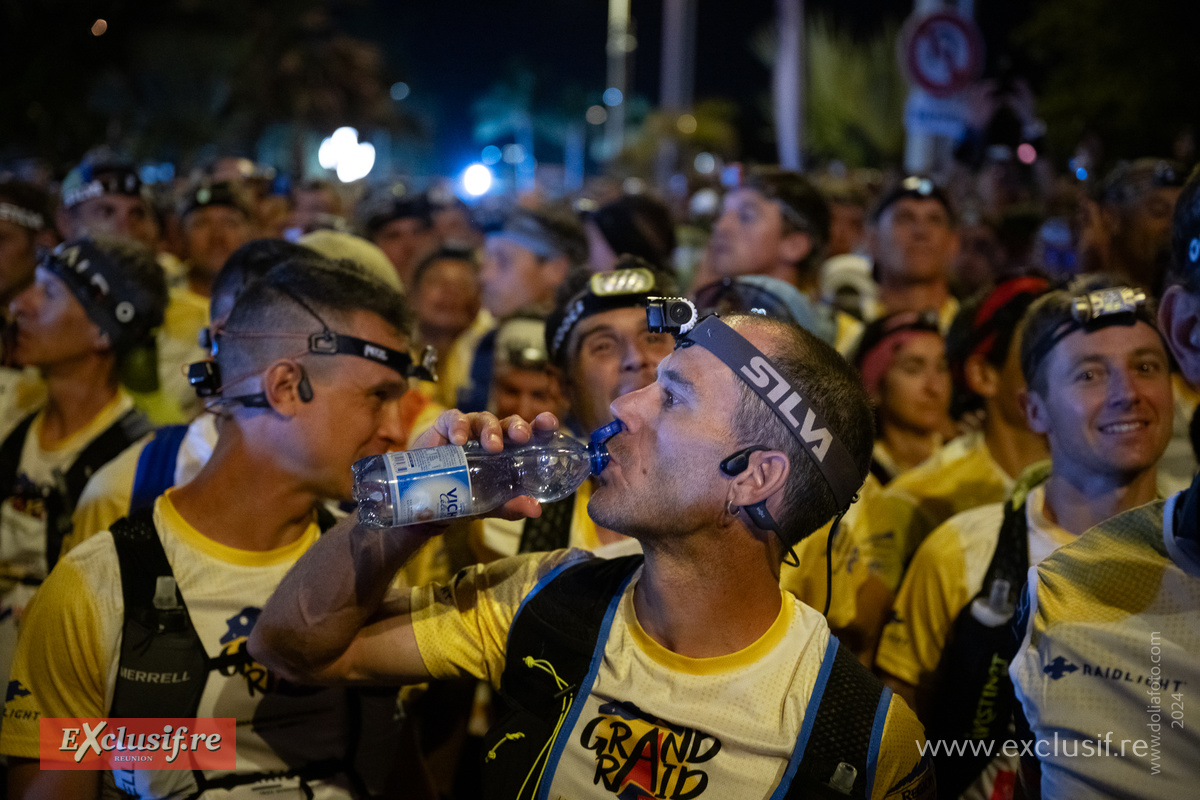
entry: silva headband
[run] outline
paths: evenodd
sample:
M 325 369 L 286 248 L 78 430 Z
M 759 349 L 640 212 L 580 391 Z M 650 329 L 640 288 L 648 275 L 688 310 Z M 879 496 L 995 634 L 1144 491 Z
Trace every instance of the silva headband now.
M 64 283 L 83 307 L 89 318 L 106 333 L 117 351 L 142 336 L 162 321 L 149 318 L 147 310 L 154 302 L 145 289 L 130 279 L 118 265 L 91 240 L 86 238 L 58 245 L 53 251 L 46 254 L 39 265 L 53 274 Z
M 678 337 L 680 346 L 699 345 L 717 357 L 771 409 L 795 438 L 818 468 L 835 499 L 839 512 L 850 505 L 862 483 L 862 478 L 851 455 L 833 433 L 821 414 L 805 398 L 804 393 L 785 379 L 776 364 L 733 328 L 715 316 L 708 316 L 689 330 L 681 330 Z
M 1044 332 L 1030 349 L 1028 357 L 1022 365 L 1024 374 L 1030 379 L 1035 375 L 1041 364 L 1059 342 L 1070 334 L 1080 330 L 1090 333 L 1113 325 L 1132 326 L 1138 322 L 1145 322 L 1157 331 L 1154 319 L 1147 306 L 1147 297 L 1143 290 L 1126 286 L 1097 290 L 1074 296 L 1071 302 L 1071 319 Z

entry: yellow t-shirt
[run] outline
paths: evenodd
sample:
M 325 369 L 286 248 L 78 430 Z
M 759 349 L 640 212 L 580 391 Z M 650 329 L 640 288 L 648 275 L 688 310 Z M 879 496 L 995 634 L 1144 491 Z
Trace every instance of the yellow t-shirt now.
M 896 478 L 879 493 L 863 500 L 864 507 L 854 520 L 855 530 L 851 537 L 868 545 L 866 556 L 871 568 L 891 591 L 897 591 L 906 566 L 919 545 L 932 530 L 955 514 L 984 504 L 1002 501 L 1015 483 L 990 455 L 981 431 L 953 440 L 938 450 L 926 461 Z
M 185 287 L 171 289 L 163 323 L 158 335 L 159 381 L 163 400 L 176 416 L 172 420 L 155 420 L 161 424 L 169 422 L 186 422 L 197 416 L 202 411 L 202 403 L 188 382 L 184 370 L 188 364 L 207 358 L 210 354 L 198 345 L 199 331 L 209 323 L 209 299 Z
M 38 413 L 28 431 L 21 454 L 17 474 L 17 491 L 0 504 L 0 674 L 7 676 L 15 650 L 18 632 L 26 607 L 36 590 L 35 586 L 8 579 L 23 576 L 36 580 L 45 577 L 48 569 L 47 544 L 47 521 L 43 493 L 54 489 L 58 481 L 56 476 L 66 472 L 88 445 L 132 408 L 132 399 L 121 390 L 86 426 L 52 448 L 43 448 L 39 443 L 45 411 Z
M 28 610 L 12 672 L 11 695 L 0 731 L 0 752 L 8 756 L 38 757 L 39 717 L 103 717 L 112 701 L 121 644 L 124 609 L 119 565 L 111 534 L 104 532 L 80 544 L 57 565 Z M 243 648 L 260 610 L 286 572 L 320 535 L 315 522 L 293 543 L 271 551 L 244 551 L 213 541 L 189 525 L 174 508 L 171 489 L 155 503 L 154 522 L 196 631 L 210 658 Z M 237 761 L 239 772 L 282 771 L 316 760 L 342 754 L 354 734 L 344 689 L 294 690 L 254 663 L 229 675 L 211 671 L 196 715 L 200 717 L 231 717 L 237 719 Z M 140 798 L 183 796 L 194 784 L 190 771 L 118 771 L 110 774 L 117 785 Z M 303 797 L 294 780 L 279 779 L 254 788 L 273 797 Z M 351 797 L 348 788 L 325 781 L 311 782 L 318 798 Z M 380 763 L 393 755 L 381 750 Z
M 109 529 L 113 522 L 128 515 L 139 461 L 146 446 L 154 436 L 153 432 L 132 445 L 97 471 L 87 483 L 77 503 L 73 518 L 73 530 L 63 543 L 64 553 L 95 534 Z M 173 485 L 180 485 L 192 479 L 211 456 L 217 437 L 215 418 L 212 414 L 202 414 L 190 423 L 176 458 Z
M 979 593 L 996 548 L 1005 505 L 996 502 L 958 514 L 936 529 L 918 548 L 895 601 L 893 617 L 884 628 L 876 657 L 876 667 L 930 693 L 936 703 L 939 665 L 950 633 L 960 613 Z M 1028 529 L 1029 565 L 1035 565 L 1061 546 L 1077 538 L 1045 517 L 1044 509 L 1045 492 L 1042 484 L 1028 493 L 1025 510 Z M 1017 773 L 1019 758 L 998 755 L 981 775 L 962 795 L 969 800 L 988 800 L 999 772 Z
M 827 622 L 836 632 L 845 629 L 854 621 L 857 609 L 855 599 L 858 587 L 864 582 L 868 573 L 868 565 L 863 555 L 868 548 L 866 543 L 855 537 L 867 527 L 858 523 L 857 518 L 868 504 L 868 500 L 881 492 L 882 488 L 875 476 L 869 473 L 859 493 L 859 500 L 852 505 L 843 519 L 833 545 L 832 574 L 834 579 Z M 817 609 L 824 609 L 826 597 L 827 548 L 832 521 L 803 540 L 795 549 L 799 565 L 794 567 L 784 563 L 781 567 L 781 586 L 806 604 Z
M 1200 599 L 1200 565 L 1174 542 L 1174 507 L 1183 494 L 1115 516 L 1064 546 L 1031 570 L 1028 584 L 1029 622 L 1022 645 L 1008 671 L 1036 741 L 1035 748 L 1041 763 L 1041 797 L 1194 797 L 1197 790 L 1196 754 L 1200 751 L 1200 730 L 1193 719 L 1195 690 L 1200 684 L 1200 627 L 1196 626 Z
M 797 740 L 830 636 L 821 615 L 784 592 L 779 616 L 760 639 L 738 653 L 707 659 L 686 658 L 661 647 L 639 625 L 632 601 L 636 575 L 620 598 L 594 683 L 576 702 L 583 703 L 554 772 L 548 797 L 611 799 L 630 788 L 643 797 L 727 797 L 770 797 L 784 772 Z M 412 592 L 414 632 L 426 666 L 435 678 L 471 675 L 498 686 L 504 668 L 507 634 L 523 598 L 555 567 L 588 557 L 579 550 L 564 550 L 520 556 L 464 570 L 451 585 L 419 587 Z M 924 734 L 910 709 L 894 697 L 887 712 L 871 797 L 924 797 L 933 786 L 919 752 Z M 632 727 L 639 739 L 687 736 L 706 745 L 676 756 L 656 773 L 634 768 L 638 753 L 621 748 L 618 733 Z M 550 669 L 554 666 L 527 659 L 524 667 Z
M 864 327 L 862 322 L 846 312 L 835 309 L 834 315 L 836 327 L 834 347 L 840 354 L 847 358 L 851 357 L 858 346 Z

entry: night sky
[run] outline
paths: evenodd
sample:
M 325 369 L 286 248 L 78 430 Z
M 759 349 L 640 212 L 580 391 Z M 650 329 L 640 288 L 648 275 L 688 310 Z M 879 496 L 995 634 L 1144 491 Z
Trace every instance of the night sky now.
M 530 66 L 547 88 L 576 86 L 599 94 L 604 89 L 607 4 L 604 0 L 499 0 L 495 2 L 375 2 L 337 12 L 337 25 L 355 36 L 381 43 L 395 75 L 412 86 L 411 104 L 435 118 L 435 134 L 444 169 L 455 169 L 479 151 L 471 138 L 471 101 L 486 90 L 491 80 L 516 61 Z M 760 94 L 769 90 L 770 73 L 751 49 L 751 37 L 772 22 L 775 0 L 698 0 L 695 91 L 697 101 L 712 97 L 734 98 L 742 108 L 738 126 L 749 157 L 772 160 L 771 145 L 759 136 L 766 123 L 755 104 Z M 638 44 L 631 77 L 634 93 L 656 103 L 659 95 L 662 0 L 633 0 L 631 8 Z M 808 0 L 808 15 L 825 14 L 865 36 L 889 22 L 903 19 L 911 9 L 911 0 Z M 432 93 L 437 103 L 421 102 Z

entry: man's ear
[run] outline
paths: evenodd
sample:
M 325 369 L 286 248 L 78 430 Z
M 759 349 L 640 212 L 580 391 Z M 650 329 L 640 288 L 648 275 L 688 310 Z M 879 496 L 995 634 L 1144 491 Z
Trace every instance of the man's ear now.
M 813 249 L 813 239 L 807 232 L 793 231 L 782 238 L 779 249 L 781 259 L 790 264 L 797 264 L 809 256 Z
M 788 457 L 780 450 L 767 450 L 749 453 L 749 467 L 735 477 L 732 484 L 730 502 L 736 506 L 748 506 L 770 498 L 784 488 L 790 472 L 790 463 Z
M 1200 385 L 1200 298 L 1178 285 L 1173 285 L 1166 290 L 1159 305 L 1158 316 L 1159 329 L 1178 363 L 1185 378 L 1193 385 Z
M 1031 390 L 1027 387 L 1019 392 L 1017 400 L 1025 416 L 1027 424 L 1033 432 L 1044 435 L 1049 433 L 1049 419 L 1044 400 L 1040 394 Z
M 280 359 L 269 366 L 263 375 L 262 383 L 263 391 L 273 410 L 285 416 L 294 416 L 300 406 L 306 402 L 300 396 L 300 383 L 306 379 L 306 373 L 299 363 L 290 359 Z
M 993 398 L 999 390 L 1000 372 L 980 354 L 974 354 L 969 356 L 964 364 L 964 376 L 966 384 L 971 391 L 985 398 Z

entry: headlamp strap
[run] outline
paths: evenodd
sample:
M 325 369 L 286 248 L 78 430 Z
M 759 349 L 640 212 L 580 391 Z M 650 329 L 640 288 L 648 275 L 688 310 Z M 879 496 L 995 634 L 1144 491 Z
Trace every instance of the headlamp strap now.
M 803 394 L 784 379 L 781 372 L 772 361 L 730 326 L 715 316 L 710 316 L 701 321 L 692 331 L 679 337 L 681 346 L 687 343 L 699 344 L 722 361 L 767 404 L 782 421 L 820 470 L 840 509 L 848 508 L 863 481 L 850 454 L 833 433 L 821 415 L 805 399 Z
M 382 364 L 406 377 L 429 381 L 436 381 L 436 351 L 431 347 L 426 347 L 420 363 L 415 363 L 409 354 L 376 343 L 327 330 L 309 335 L 309 349 L 310 353 L 330 355 L 337 354 L 358 356 Z

